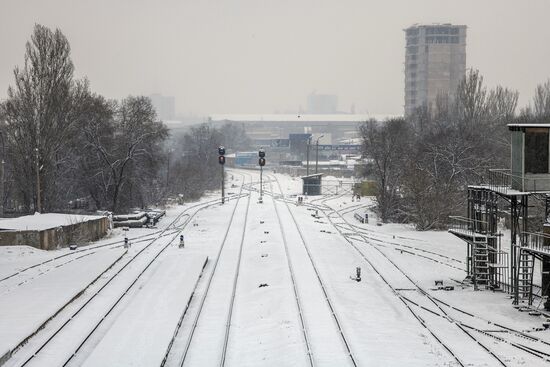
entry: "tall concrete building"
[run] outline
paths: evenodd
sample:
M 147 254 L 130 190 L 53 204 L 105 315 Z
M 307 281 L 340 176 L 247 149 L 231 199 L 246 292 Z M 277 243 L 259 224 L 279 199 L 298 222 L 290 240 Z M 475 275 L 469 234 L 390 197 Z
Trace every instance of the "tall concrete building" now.
M 419 107 L 425 106 L 429 107 L 434 105 L 438 94 L 447 93 L 452 99 L 459 83 L 465 74 L 466 62 L 466 25 L 434 24 L 432 25 L 414 25 L 406 29 L 405 92 L 405 116 L 409 116 Z
M 174 120 L 175 114 L 175 98 L 172 96 L 165 96 L 158 94 L 153 94 L 149 96 L 158 116 L 157 117 L 161 120 L 164 121 Z

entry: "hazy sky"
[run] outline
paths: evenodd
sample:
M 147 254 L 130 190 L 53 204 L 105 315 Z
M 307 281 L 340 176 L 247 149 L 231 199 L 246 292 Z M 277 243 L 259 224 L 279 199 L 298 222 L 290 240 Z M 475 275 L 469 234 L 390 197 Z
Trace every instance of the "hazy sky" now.
M 415 23 L 447 22 L 467 25 L 467 66 L 479 68 L 489 86 L 500 84 L 519 90 L 521 105 L 528 104 L 536 84 L 550 78 L 550 0 L 399 0 L 335 0 L 331 1 L 313 0 L 155 0 L 35 0 L 0 0 L 0 99 L 5 98 L 8 85 L 13 84 L 13 66 L 23 64 L 24 47 L 35 22 L 61 29 L 69 39 L 77 75 L 89 77 L 93 90 L 110 98 L 120 98 L 129 95 L 158 93 L 176 96 L 176 111 L 183 114 L 238 113 L 269 113 L 305 107 L 307 95 L 313 91 L 339 95 L 339 108 L 346 112 L 354 102 L 358 112 L 401 114 L 403 110 L 404 28 Z

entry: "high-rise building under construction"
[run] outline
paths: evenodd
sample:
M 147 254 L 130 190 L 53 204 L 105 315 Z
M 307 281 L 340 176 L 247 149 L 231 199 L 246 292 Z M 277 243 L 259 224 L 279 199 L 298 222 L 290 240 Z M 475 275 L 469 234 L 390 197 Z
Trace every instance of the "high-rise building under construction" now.
M 438 94 L 447 94 L 453 98 L 457 88 L 465 73 L 466 63 L 466 25 L 434 24 L 432 25 L 414 25 L 406 29 L 405 84 L 405 116 L 409 116 L 419 107 L 429 107 L 435 104 Z

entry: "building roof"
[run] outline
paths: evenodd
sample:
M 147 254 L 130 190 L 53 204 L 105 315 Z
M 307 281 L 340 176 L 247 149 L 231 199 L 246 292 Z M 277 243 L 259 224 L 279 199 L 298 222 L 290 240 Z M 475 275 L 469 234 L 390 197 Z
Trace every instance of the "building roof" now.
M 300 122 L 359 122 L 357 123 L 372 119 L 381 120 L 402 116 L 396 115 L 379 115 L 357 114 L 222 114 L 220 115 L 212 115 L 209 117 L 209 121 L 214 122 L 223 122 L 227 121 L 240 122 L 287 122 L 291 123 Z
M 510 128 L 532 128 L 530 127 L 539 128 L 550 128 L 550 123 L 513 123 L 506 125 Z
M 406 30 L 412 28 L 418 28 L 437 27 L 462 27 L 467 28 L 467 26 L 462 24 L 442 23 L 429 23 L 431 24 L 425 23 L 416 23 L 403 30 Z
M 65 226 L 97 219 L 102 218 L 101 216 L 77 215 L 69 214 L 60 214 L 52 213 L 42 214 L 36 213 L 36 214 L 0 220 L 0 230 L 35 230 L 39 231 L 58 227 Z
M 319 178 L 324 174 L 322 173 L 318 173 L 314 174 L 311 174 L 307 176 L 302 176 L 301 179 L 303 180 L 313 178 Z

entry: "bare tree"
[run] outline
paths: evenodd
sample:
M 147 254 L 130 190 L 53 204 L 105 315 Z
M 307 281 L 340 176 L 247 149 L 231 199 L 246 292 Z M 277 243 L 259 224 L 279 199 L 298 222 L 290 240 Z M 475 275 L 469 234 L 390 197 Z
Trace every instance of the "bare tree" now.
M 476 124 L 483 120 L 486 114 L 486 101 L 487 93 L 486 89 L 483 85 L 483 76 L 480 75 L 479 70 L 469 69 L 464 78 L 459 84 L 455 99 L 455 112 L 454 119 L 461 123 L 467 127 Z
M 145 97 L 128 97 L 121 102 L 112 106 L 114 110 L 112 116 L 105 101 L 96 100 L 96 111 L 98 115 L 85 127 L 86 142 L 95 156 L 90 157 L 86 162 L 91 170 L 95 172 L 93 176 L 101 194 L 108 203 L 108 207 L 115 212 L 120 209 L 119 201 L 126 193 L 130 198 L 126 197 L 128 203 L 132 202 L 131 197 L 139 197 L 142 192 L 142 185 L 143 181 L 140 176 L 150 173 L 156 173 L 156 161 L 162 154 L 161 144 L 168 135 L 166 127 L 160 122 L 156 120 L 156 115 L 150 100 Z M 99 194 L 95 196 L 98 201 Z M 123 191 L 128 186 L 128 191 Z
M 16 67 L 14 71 L 15 86 L 8 89 L 8 98 L 5 104 L 5 112 L 7 125 L 6 135 L 10 145 L 11 157 L 17 170 L 15 177 L 20 193 L 25 205 L 29 210 L 33 206 L 37 210 L 43 208 L 47 210 L 55 206 L 57 190 L 56 183 L 59 171 L 67 155 L 66 146 L 74 132 L 75 122 L 73 114 L 75 105 L 75 98 L 80 88 L 73 80 L 73 66 L 70 56 L 70 45 L 59 29 L 53 31 L 41 25 L 36 25 L 30 41 L 26 43 L 25 63 L 22 69 Z
M 372 161 L 373 173 L 376 179 L 377 192 L 376 196 L 379 214 L 383 222 L 387 222 L 395 213 L 397 209 L 399 200 L 399 190 L 406 156 L 408 141 L 408 129 L 404 119 L 392 119 L 385 122 L 379 122 L 372 120 L 365 123 L 361 128 L 361 132 L 363 140 L 363 151 L 365 156 Z
M 536 88 L 535 93 L 533 100 L 534 106 L 532 111 L 535 117 L 546 118 L 550 117 L 550 79 L 543 84 L 539 84 Z

